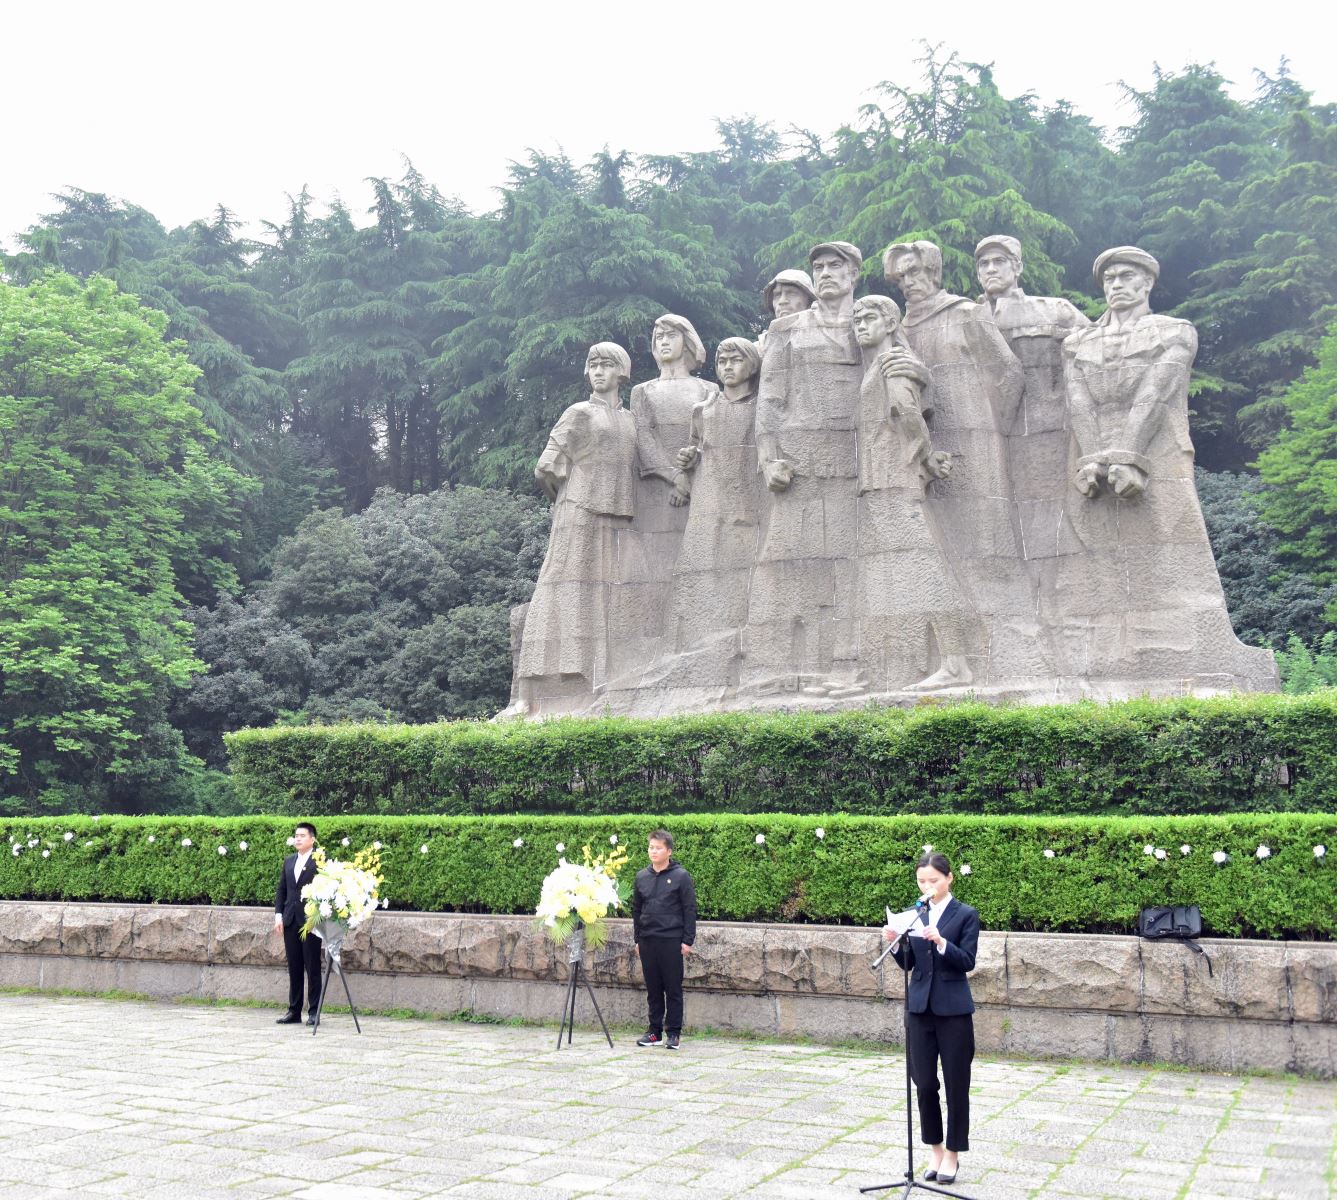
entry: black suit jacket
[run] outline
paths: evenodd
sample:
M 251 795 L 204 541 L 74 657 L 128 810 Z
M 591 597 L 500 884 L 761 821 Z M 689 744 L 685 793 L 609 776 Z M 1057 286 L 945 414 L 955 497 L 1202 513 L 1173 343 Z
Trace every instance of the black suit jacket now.
M 941 1016 L 972 1014 L 975 1010 L 966 975 L 975 967 L 980 925 L 978 911 L 953 897 L 936 926 L 947 944 L 942 955 L 932 943 L 920 937 L 903 938 L 892 955 L 903 968 L 906 964 L 906 954 L 913 955 L 908 995 L 909 1011 L 913 1013 L 931 1012 Z
M 297 857 L 294 852 L 285 859 L 276 891 L 275 904 L 275 912 L 283 917 L 283 926 L 301 925 L 305 922 L 304 907 L 301 895 L 301 888 L 313 881 L 317 873 L 317 865 L 313 855 L 307 862 L 299 880 L 294 880 L 294 869 Z

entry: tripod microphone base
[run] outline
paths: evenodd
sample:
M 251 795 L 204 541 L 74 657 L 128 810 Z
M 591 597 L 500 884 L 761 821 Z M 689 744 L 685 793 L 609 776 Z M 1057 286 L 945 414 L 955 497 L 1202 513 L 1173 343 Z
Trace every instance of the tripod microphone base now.
M 900 1195 L 903 1200 L 908 1197 L 915 1191 L 922 1191 L 950 1197 L 954 1197 L 958 1200 L 972 1200 L 970 1198 L 958 1193 L 923 1182 L 916 1181 L 910 1173 L 903 1180 L 898 1182 L 866 1186 L 859 1189 L 860 1193 L 868 1193 L 900 1189 Z

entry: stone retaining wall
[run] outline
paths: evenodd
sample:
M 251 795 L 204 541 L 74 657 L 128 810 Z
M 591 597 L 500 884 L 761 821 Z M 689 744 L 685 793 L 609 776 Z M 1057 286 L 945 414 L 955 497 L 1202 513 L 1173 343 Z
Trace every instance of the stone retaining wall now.
M 985 932 L 971 983 L 977 1005 L 976 1038 L 982 1051 L 1125 1061 L 1159 1061 L 1219 1069 L 1266 1068 L 1337 1078 L 1337 947 L 1321 943 L 1202 940 L 1215 971 L 1183 945 L 1115 936 Z M 0 902 L 0 986 L 132 991 L 156 996 L 283 1000 L 287 996 L 282 947 L 265 908 L 21 902 Z M 868 965 L 879 951 L 879 930 L 847 927 L 703 922 L 688 968 L 687 1025 L 787 1037 L 900 1041 L 901 975 L 890 961 L 875 974 Z M 359 1006 L 551 1019 L 561 1015 L 565 960 L 523 917 L 385 912 L 348 940 L 344 958 Z M 609 1021 L 639 1024 L 645 1013 L 628 921 L 616 920 L 607 947 L 588 963 L 600 1005 Z M 577 1020 L 590 1023 L 595 1016 L 582 995 Z

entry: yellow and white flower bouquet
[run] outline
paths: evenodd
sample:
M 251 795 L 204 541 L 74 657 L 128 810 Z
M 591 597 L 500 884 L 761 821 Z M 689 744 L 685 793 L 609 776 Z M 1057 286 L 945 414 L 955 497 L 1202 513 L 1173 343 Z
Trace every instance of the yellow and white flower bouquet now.
M 327 941 L 342 940 L 343 935 L 367 921 L 384 902 L 378 893 L 384 877 L 380 873 L 379 852 L 373 847 L 358 852 L 351 861 L 331 860 L 319 846 L 313 855 L 318 867 L 315 879 L 302 888 L 305 918 L 301 932 L 303 937 L 313 931 Z
M 608 933 L 605 919 L 611 911 L 623 906 L 630 895 L 630 881 L 619 881 L 619 874 L 628 861 L 627 853 L 620 846 L 592 858 L 589 845 L 584 845 L 582 863 L 572 863 L 561 857 L 558 866 L 543 881 L 541 896 L 536 912 L 537 923 L 558 945 L 568 942 L 577 931 L 583 929 L 585 943 L 593 950 L 606 944 Z

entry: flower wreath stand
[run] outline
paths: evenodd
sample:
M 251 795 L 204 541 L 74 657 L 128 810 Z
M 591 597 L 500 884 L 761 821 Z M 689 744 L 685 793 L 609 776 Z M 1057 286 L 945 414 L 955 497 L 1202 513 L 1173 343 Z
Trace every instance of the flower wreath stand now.
M 587 977 L 583 975 L 582 970 L 585 947 L 585 929 L 583 921 L 578 921 L 567 943 L 567 961 L 570 966 L 569 982 L 557 1044 L 557 1049 L 561 1048 L 564 1034 L 568 1045 L 571 1044 L 574 1025 L 577 990 L 582 983 L 593 1006 L 610 1049 L 614 1048 L 613 1041 Z
M 342 983 L 354 1021 L 357 1034 L 361 1033 L 358 1016 L 341 960 L 342 945 L 350 930 L 346 922 L 326 919 L 316 923 L 311 932 L 322 939 L 326 965 L 324 980 L 312 1030 L 313 1036 L 318 1032 L 326 999 L 328 995 L 331 973 L 336 973 Z

